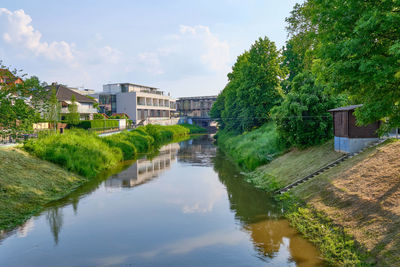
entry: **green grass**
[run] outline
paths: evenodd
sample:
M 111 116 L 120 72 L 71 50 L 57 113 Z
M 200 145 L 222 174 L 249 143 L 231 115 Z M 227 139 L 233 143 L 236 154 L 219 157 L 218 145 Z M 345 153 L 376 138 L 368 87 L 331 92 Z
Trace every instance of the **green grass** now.
M 217 137 L 218 146 L 228 155 L 230 156 L 240 168 L 246 171 L 252 171 L 256 168 L 271 161 L 286 151 L 286 145 L 280 139 L 273 123 L 268 123 L 257 129 L 250 132 L 246 132 L 240 135 L 235 135 L 224 132 L 218 132 Z
M 305 149 L 303 150 L 293 149 L 287 153 L 279 157 L 268 164 L 260 167 L 248 175 L 248 180 L 259 188 L 269 191 L 273 191 L 286 186 L 307 175 L 312 173 L 342 156 L 344 154 L 334 151 L 333 146 L 333 139 L 323 144 Z
M 52 162 L 61 166 L 68 170 L 86 177 L 94 177 L 99 173 L 114 166 L 119 162 L 123 160 L 123 154 L 120 148 L 116 146 L 109 146 L 106 142 L 96 135 L 83 130 L 73 130 L 65 132 L 64 134 L 57 134 L 34 140 L 34 139 L 28 140 L 24 145 L 24 149 L 28 152 L 42 159 Z
M 369 266 L 367 260 L 369 256 L 365 249 L 361 248 L 355 241 L 353 237 L 346 232 L 343 227 L 336 225 L 324 214 L 306 206 L 302 207 L 297 207 L 286 213 L 286 215 L 292 226 L 296 228 L 306 239 L 310 241 L 318 247 L 324 259 L 329 265 L 338 266 Z
M 192 134 L 196 134 L 207 133 L 207 129 L 204 128 L 194 124 L 190 124 L 184 123 L 186 124 L 179 124 L 182 126 L 189 129 L 191 135 Z
M 0 149 L 0 224 L 0 229 L 10 229 L 22 223 L 41 210 L 46 203 L 59 199 L 67 195 L 82 184 L 87 182 L 89 179 L 71 173 L 52 163 L 33 157 L 15 149 L 11 150 L 4 150 Z

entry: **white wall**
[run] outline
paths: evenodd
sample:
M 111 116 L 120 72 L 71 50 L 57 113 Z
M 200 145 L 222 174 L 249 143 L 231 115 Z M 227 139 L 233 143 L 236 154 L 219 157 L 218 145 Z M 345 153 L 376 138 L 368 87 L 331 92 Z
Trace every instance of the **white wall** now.
M 136 94 L 135 92 L 132 92 L 128 93 L 120 93 L 116 94 L 116 101 L 117 105 L 116 110 L 117 113 L 125 113 L 129 116 L 131 120 L 136 121 L 136 110 L 137 106 L 136 99 Z

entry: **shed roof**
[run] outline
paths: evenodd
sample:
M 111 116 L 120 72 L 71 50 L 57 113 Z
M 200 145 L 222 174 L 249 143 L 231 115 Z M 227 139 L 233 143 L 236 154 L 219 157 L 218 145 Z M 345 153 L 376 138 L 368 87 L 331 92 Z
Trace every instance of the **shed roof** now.
M 56 94 L 58 101 L 70 101 L 72 97 L 72 95 L 75 95 L 76 101 L 80 103 L 93 103 L 97 102 L 95 100 L 83 95 L 76 92 L 66 87 L 67 86 L 56 84 L 58 85 L 53 85 L 45 87 L 51 91 L 52 87 L 56 89 Z
M 359 107 L 364 106 L 361 104 L 357 105 L 353 105 L 341 107 L 333 109 L 328 110 L 328 112 L 344 111 L 347 111 L 354 110 Z

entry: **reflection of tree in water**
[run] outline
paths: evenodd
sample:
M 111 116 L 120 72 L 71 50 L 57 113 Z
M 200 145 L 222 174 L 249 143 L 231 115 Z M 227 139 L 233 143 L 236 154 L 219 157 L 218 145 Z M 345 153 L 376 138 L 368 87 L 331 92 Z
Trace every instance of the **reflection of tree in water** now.
M 258 251 L 264 256 L 273 257 L 276 252 L 278 252 L 283 240 L 284 233 L 275 227 L 281 223 L 279 219 L 282 215 L 280 209 L 267 193 L 257 189 L 245 181 L 245 177 L 241 174 L 233 163 L 228 160 L 222 152 L 218 151 L 213 160 L 215 171 L 219 174 L 219 179 L 226 187 L 230 203 L 231 210 L 235 212 L 235 216 L 239 221 L 244 229 L 249 232 Z
M 46 218 L 48 221 L 50 228 L 51 231 L 54 238 L 55 243 L 57 246 L 59 239 L 59 234 L 61 230 L 63 222 L 63 218 L 62 209 L 63 208 L 53 207 L 47 210 Z
M 201 135 L 203 136 L 198 136 L 194 138 L 180 143 L 180 148 L 178 152 L 178 161 L 180 162 L 189 163 L 196 166 L 212 166 L 212 162 L 211 160 L 214 156 L 216 152 L 216 148 L 213 143 L 211 137 L 207 135 Z
M 279 218 L 282 216 L 280 208 L 270 195 L 263 191 L 255 188 L 252 185 L 245 181 L 245 177 L 241 174 L 233 163 L 229 161 L 223 153 L 217 150 L 217 153 L 213 160 L 215 171 L 219 174 L 219 179 L 226 187 L 231 206 L 231 210 L 235 211 L 237 219 L 239 219 L 243 224 L 253 223 L 270 218 Z

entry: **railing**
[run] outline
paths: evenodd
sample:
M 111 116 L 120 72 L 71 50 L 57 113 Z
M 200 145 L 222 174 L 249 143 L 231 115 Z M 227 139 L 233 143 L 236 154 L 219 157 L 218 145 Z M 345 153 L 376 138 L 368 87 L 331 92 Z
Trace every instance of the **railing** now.
M 0 132 L 0 144 L 4 145 L 5 144 L 13 144 L 22 143 L 27 140 L 29 139 L 42 137 L 54 134 L 56 133 L 56 129 L 46 129 L 44 130 L 40 130 L 29 133 L 25 132 L 15 133 Z

